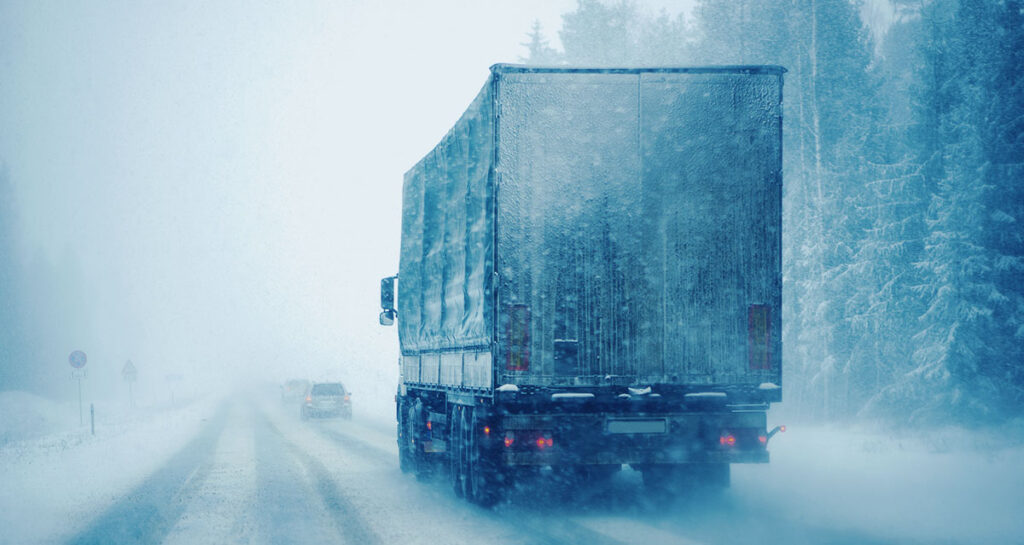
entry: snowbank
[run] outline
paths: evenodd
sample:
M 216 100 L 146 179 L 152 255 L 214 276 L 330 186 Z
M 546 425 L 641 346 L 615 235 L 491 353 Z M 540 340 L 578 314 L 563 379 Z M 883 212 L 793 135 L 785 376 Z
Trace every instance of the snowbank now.
M 73 417 L 77 423 L 77 414 L 69 412 L 70 408 L 30 393 L 18 391 L 0 392 L 0 446 L 17 441 L 51 433 L 67 427 Z
M 21 392 L 2 392 L 0 397 L 0 421 L 3 425 L 6 439 L 0 446 L 0 520 L 0 544 L 53 543 L 64 541 L 86 526 L 94 517 L 111 506 L 185 445 L 214 413 L 219 401 L 212 398 L 197 401 L 187 406 L 167 407 L 117 411 L 116 405 L 97 405 L 96 436 L 90 435 L 87 412 L 85 426 L 78 426 L 77 404 L 71 407 Z
M 1024 534 L 1024 522 L 1019 513 L 1024 503 L 1024 446 L 1019 435 L 1014 438 L 991 430 L 966 430 L 958 428 L 903 434 L 866 428 L 812 427 L 790 425 L 785 434 L 777 434 L 771 441 L 772 462 L 763 466 L 733 466 L 733 492 L 737 501 L 754 511 L 774 511 L 790 519 L 832 528 L 866 531 L 894 542 L 993 543 L 1019 542 Z

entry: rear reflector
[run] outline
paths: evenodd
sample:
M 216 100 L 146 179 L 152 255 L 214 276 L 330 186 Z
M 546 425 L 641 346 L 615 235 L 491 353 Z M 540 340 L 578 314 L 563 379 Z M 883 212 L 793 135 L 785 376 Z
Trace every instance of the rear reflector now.
M 508 352 L 506 369 L 510 371 L 528 371 L 530 364 L 530 314 L 529 307 L 525 305 L 511 305 L 509 313 L 509 319 Z
M 771 369 L 771 341 L 770 318 L 770 307 L 766 305 L 755 304 L 748 307 L 748 348 L 749 368 L 755 370 L 766 370 Z

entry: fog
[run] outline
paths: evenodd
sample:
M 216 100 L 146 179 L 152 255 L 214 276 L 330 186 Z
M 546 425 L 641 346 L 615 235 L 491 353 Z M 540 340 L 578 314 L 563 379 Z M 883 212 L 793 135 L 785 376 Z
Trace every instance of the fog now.
M 1024 540 L 1024 5 L 1019 0 L 338 0 L 338 1 L 179 2 L 0 0 L 0 543 L 1014 543 Z M 685 217 L 679 210 L 710 210 L 651 195 L 637 199 L 631 175 L 589 186 L 601 163 L 625 147 L 606 137 L 634 120 L 576 123 L 561 109 L 614 95 L 564 101 L 580 90 L 554 91 L 543 113 L 553 124 L 593 132 L 574 142 L 571 162 L 547 149 L 564 135 L 540 138 L 534 152 L 570 174 L 525 199 L 592 191 L 589 207 L 568 203 L 629 235 L 619 240 L 641 266 L 600 281 L 612 245 L 591 252 L 585 266 L 541 246 L 526 260 L 601 300 L 577 313 L 583 334 L 529 334 L 553 298 L 521 281 L 536 301 L 511 307 L 504 323 L 480 310 L 476 326 L 505 335 L 508 344 L 533 342 L 537 384 L 500 384 L 529 376 L 499 339 L 485 339 L 491 347 L 445 344 L 467 329 L 464 315 L 448 314 L 454 335 L 404 355 L 441 375 L 442 353 L 463 358 L 450 367 L 467 374 L 469 355 L 480 370 L 509 355 L 507 363 L 473 377 L 469 389 L 434 395 L 452 384 L 416 384 L 398 396 L 400 327 L 380 327 L 380 278 L 397 274 L 402 247 L 403 176 L 433 150 L 465 113 L 497 99 L 479 92 L 498 62 L 557 67 L 734 66 L 723 72 L 781 78 L 781 103 L 775 90 L 729 96 L 739 103 L 757 96 L 751 115 L 776 131 L 769 134 L 782 150 L 771 158 L 746 157 L 773 177 L 781 170 L 781 216 L 747 212 L 781 235 L 767 284 L 774 307 L 761 300 L 723 307 L 744 379 L 782 376 L 782 384 L 632 384 L 629 373 L 547 376 L 554 363 L 572 372 L 611 314 L 621 313 L 621 354 L 641 345 L 634 337 L 655 330 L 685 347 L 687 340 L 670 329 L 713 322 L 698 314 L 663 328 L 622 305 L 651 246 L 675 249 L 684 264 L 697 244 L 640 234 L 627 203 Z M 562 446 L 564 438 L 584 428 L 533 429 L 518 421 L 491 438 L 490 416 L 531 418 L 548 406 L 526 396 L 602 412 L 589 429 L 641 450 L 671 431 L 702 429 L 690 448 L 719 455 L 747 439 L 749 458 L 732 462 L 686 459 L 676 465 L 725 470 L 710 489 L 661 487 L 679 476 L 661 459 L 482 469 L 479 461 L 489 451 Z M 344 382 L 344 408 L 315 419 L 315 402 L 302 391 L 286 390 L 289 379 Z M 622 234 L 574 232 L 572 224 L 550 228 L 581 248 Z M 686 145 L 731 132 L 687 126 Z M 73 351 L 87 354 L 84 373 L 72 375 Z M 665 136 L 662 153 L 680 153 L 673 133 Z M 681 448 L 648 449 L 657 455 L 680 456 Z M 133 383 L 122 374 L 128 361 L 139 371 Z M 755 230 L 733 224 L 736 241 Z
M 28 301 L 28 306 L 49 304 L 67 327 L 47 331 L 48 344 L 33 361 L 4 364 L 32 368 L 19 382 L 56 393 L 67 386 L 67 353 L 78 348 L 89 354 L 87 387 L 100 394 L 129 358 L 137 365 L 143 385 L 174 372 L 203 383 L 320 375 L 357 380 L 396 376 L 397 344 L 394 332 L 376 325 L 379 278 L 397 271 L 402 173 L 436 143 L 473 97 L 494 62 L 514 62 L 528 53 L 521 44 L 534 19 L 553 29 L 573 2 L 365 2 L 289 3 L 4 2 L 0 8 L 0 62 L 6 74 L 0 92 L 0 160 L 12 185 L 19 253 L 3 257 L 26 264 L 39 259 L 58 269 L 65 287 L 41 286 L 41 290 L 68 296 L 52 301 Z

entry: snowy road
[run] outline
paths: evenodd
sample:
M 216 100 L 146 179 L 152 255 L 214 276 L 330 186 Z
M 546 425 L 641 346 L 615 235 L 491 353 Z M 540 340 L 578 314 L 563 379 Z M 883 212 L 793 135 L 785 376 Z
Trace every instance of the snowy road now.
M 521 481 L 509 500 L 488 511 L 456 498 L 442 478 L 422 483 L 398 470 L 394 425 L 387 406 L 359 408 L 355 420 L 300 421 L 296 409 L 280 404 L 275 396 L 246 394 L 219 401 L 213 398 L 182 405 L 113 415 L 92 435 L 81 429 L 71 429 L 0 445 L 0 544 L 88 544 L 92 543 L 241 544 L 338 543 L 363 544 L 475 544 L 481 543 L 598 545 L 627 543 L 658 544 L 926 544 L 1024 543 L 1024 523 L 1018 515 L 1024 506 L 1024 448 L 1013 442 L 988 442 L 987 436 L 954 430 L 922 440 L 867 430 L 794 427 L 772 444 L 772 463 L 733 467 L 733 488 L 723 493 L 667 499 L 649 495 L 636 472 L 625 469 L 604 486 L 558 486 L 550 477 Z
M 80 544 L 103 543 L 231 544 L 348 543 L 352 544 L 433 543 L 587 544 L 656 543 L 698 544 L 735 543 L 837 544 L 925 543 L 928 539 L 896 538 L 883 528 L 828 524 L 828 520 L 795 511 L 792 506 L 748 499 L 743 490 L 758 487 L 753 473 L 736 472 L 734 489 L 719 496 L 681 498 L 670 501 L 648 497 L 637 474 L 625 469 L 605 487 L 576 489 L 570 494 L 542 479 L 523 483 L 508 502 L 488 511 L 455 498 L 443 482 L 419 482 L 399 471 L 393 431 L 385 420 L 324 421 L 302 422 L 291 408 L 236 397 L 220 405 L 210 404 L 209 414 L 188 441 L 133 488 L 119 496 L 71 536 L 40 541 Z

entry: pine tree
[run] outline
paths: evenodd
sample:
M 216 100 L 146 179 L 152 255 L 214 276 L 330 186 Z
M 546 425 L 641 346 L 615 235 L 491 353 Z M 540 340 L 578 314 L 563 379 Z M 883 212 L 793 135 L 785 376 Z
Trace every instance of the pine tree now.
M 540 21 L 536 19 L 528 36 L 530 42 L 521 44 L 528 49 L 528 56 L 520 58 L 521 62 L 536 65 L 555 65 L 561 63 L 561 57 L 557 51 L 550 46 L 548 40 L 544 37 Z
M 571 65 L 587 65 L 601 67 L 627 66 L 641 63 L 637 41 L 637 29 L 640 24 L 639 14 L 635 5 L 627 0 L 623 0 L 615 4 L 607 5 L 597 0 L 578 0 L 577 9 L 562 16 L 563 27 L 559 34 L 563 45 L 565 60 Z
M 912 404 L 916 420 L 938 420 L 950 417 L 974 421 L 982 417 L 998 417 L 1020 400 L 1020 344 L 1015 325 L 1021 320 L 1021 288 L 1008 278 L 1019 277 L 1021 262 L 1020 230 L 1012 227 L 1019 215 L 1020 178 L 1013 175 L 1022 161 L 1019 146 L 1022 128 L 1017 120 L 1024 113 L 1016 93 L 1020 90 L 1019 61 L 1011 48 L 1020 44 L 1020 5 L 972 0 L 935 1 L 922 12 L 931 35 L 925 43 L 927 75 L 920 116 L 925 127 L 920 144 L 926 178 L 931 190 L 924 257 L 918 266 L 923 278 L 918 289 L 927 308 L 920 318 L 920 331 L 915 335 L 914 368 L 898 386 Z

